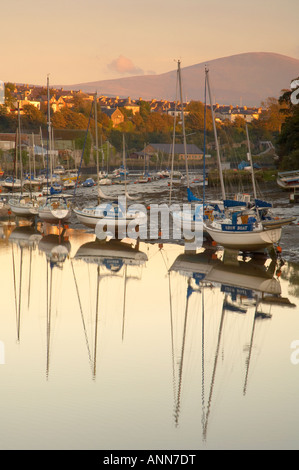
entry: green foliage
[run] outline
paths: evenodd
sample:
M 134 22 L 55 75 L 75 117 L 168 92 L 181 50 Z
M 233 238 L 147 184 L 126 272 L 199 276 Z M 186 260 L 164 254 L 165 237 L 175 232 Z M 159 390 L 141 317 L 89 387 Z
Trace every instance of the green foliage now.
M 46 124 L 46 119 L 42 112 L 34 106 L 30 104 L 27 104 L 23 106 L 24 115 L 22 117 L 23 128 L 28 129 L 35 129 L 41 126 L 42 125 Z
M 142 151 L 145 145 L 151 142 L 162 143 L 168 143 L 172 142 L 174 118 L 164 113 L 152 112 L 150 102 L 139 100 L 140 112 L 135 114 L 130 110 L 122 110 L 125 120 L 117 128 L 113 128 L 112 122 L 106 114 L 101 112 L 100 105 L 97 105 L 98 135 L 102 137 L 103 144 L 108 139 L 118 152 L 122 154 L 122 137 L 124 132 L 125 136 L 127 155 L 133 151 Z M 281 168 L 299 167 L 298 155 L 299 143 L 299 105 L 293 106 L 290 100 L 290 90 L 283 90 L 279 101 L 274 98 L 267 98 L 264 103 L 266 110 L 262 114 L 259 120 L 254 120 L 248 124 L 250 139 L 257 152 L 261 151 L 257 145 L 260 140 L 270 140 L 277 146 L 280 157 Z M 239 161 L 245 159 L 247 150 L 246 139 L 245 121 L 238 117 L 234 123 L 227 121 L 217 124 L 218 135 L 223 156 L 230 161 Z M 92 100 L 85 100 L 86 96 L 82 93 L 75 93 L 72 108 L 65 107 L 60 111 L 51 114 L 51 119 L 54 130 L 82 130 L 84 135 L 88 124 L 92 104 Z M 185 120 L 187 143 L 194 144 L 202 150 L 204 146 L 204 121 L 205 105 L 200 101 L 193 100 L 187 105 Z M 47 115 L 47 108 L 42 106 L 41 111 L 29 104 L 23 106 L 24 112 L 22 116 L 22 129 L 39 132 L 40 127 L 46 129 Z M 14 133 L 18 126 L 17 115 L 8 112 L 6 106 L 0 106 L 0 132 Z M 206 152 L 215 155 L 214 136 L 211 112 L 207 107 L 206 112 Z M 84 156 L 85 163 L 90 161 L 90 149 L 95 136 L 94 117 L 92 115 Z M 5 90 L 7 107 L 12 106 L 12 94 L 15 88 L 14 84 L 7 83 Z M 182 126 L 179 117 L 176 121 L 176 142 L 182 143 Z M 83 148 L 84 137 L 76 138 L 76 148 Z M 56 91 L 50 90 L 51 96 Z M 234 144 L 241 144 L 236 149 Z M 48 93 L 45 88 L 44 94 Z
M 278 146 L 278 152 L 281 157 L 288 155 L 295 150 L 299 149 L 299 105 L 297 105 L 292 107 L 290 115 L 286 118 L 285 122 L 282 127 L 280 135 L 277 138 L 276 142 Z
M 82 152 L 84 147 L 83 159 L 86 166 L 90 162 L 90 158 L 91 150 L 92 140 L 90 132 L 88 132 L 86 137 L 86 135 L 85 135 L 76 139 L 75 140 L 75 148 L 78 150 L 82 150 Z M 85 144 L 85 149 L 84 146 L 84 142 Z
M 289 155 L 282 157 L 281 161 L 280 162 L 280 170 L 285 171 L 287 171 L 298 170 L 299 166 L 299 147 L 297 150 L 293 150 Z
M 191 133 L 195 131 L 204 130 L 205 112 L 205 107 L 203 103 L 199 101 L 191 101 L 187 106 L 186 111 L 188 111 L 185 121 L 187 133 Z M 213 128 L 211 111 L 208 107 L 206 110 L 206 130 L 210 132 Z
M 54 113 L 51 119 L 53 128 L 62 129 L 87 129 L 88 122 L 88 118 L 83 114 L 74 111 L 68 108 L 63 108 L 61 111 Z

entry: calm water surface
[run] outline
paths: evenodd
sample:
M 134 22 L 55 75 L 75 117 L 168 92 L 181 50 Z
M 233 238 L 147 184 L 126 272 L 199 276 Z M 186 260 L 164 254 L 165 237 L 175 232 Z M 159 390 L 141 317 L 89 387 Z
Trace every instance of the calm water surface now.
M 299 355 L 290 345 L 299 338 L 299 265 L 292 255 L 298 249 L 286 242 L 289 255 L 284 262 L 261 258 L 238 258 L 229 253 L 204 247 L 195 254 L 185 253 L 183 245 L 129 241 L 98 244 L 94 235 L 78 228 L 69 228 L 62 239 L 55 227 L 33 229 L 3 222 L 0 228 L 0 283 L 2 303 L 0 317 L 0 352 L 1 410 L 0 449 L 128 449 L 190 450 L 203 449 L 299 449 L 298 419 Z

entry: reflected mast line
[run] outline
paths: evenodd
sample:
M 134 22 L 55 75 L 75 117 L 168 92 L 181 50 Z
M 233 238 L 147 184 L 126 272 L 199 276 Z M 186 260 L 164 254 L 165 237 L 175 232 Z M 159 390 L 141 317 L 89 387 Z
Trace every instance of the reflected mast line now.
M 224 321 L 225 311 L 224 304 L 223 306 L 221 315 L 221 319 L 219 328 L 217 346 L 215 356 L 214 364 L 211 382 L 209 398 L 208 399 L 206 418 L 205 420 L 203 436 L 204 440 L 206 440 L 207 434 L 208 419 L 210 414 L 211 405 L 214 386 L 215 382 L 216 372 L 218 361 L 219 355 L 220 345 L 222 334 Z M 225 302 L 227 298 L 227 295 L 225 295 Z
M 182 382 L 183 370 L 184 358 L 186 338 L 187 324 L 188 314 L 189 298 L 191 294 L 192 291 L 190 278 L 188 278 L 187 297 L 185 310 L 184 321 L 183 335 L 181 351 L 181 357 L 179 371 L 178 380 L 177 401 L 175 409 L 175 420 L 176 426 L 178 426 L 179 414 L 180 410 L 181 396 Z
M 96 307 L 96 311 L 95 328 L 95 332 L 94 351 L 93 370 L 93 379 L 95 379 L 96 375 L 96 368 L 97 348 L 98 328 L 99 304 L 99 296 L 100 276 L 100 267 L 98 264 L 97 269 L 97 288 Z
M 77 281 L 72 260 L 71 261 L 71 265 L 74 279 L 79 305 L 83 327 L 88 354 L 89 361 L 92 366 L 92 359 L 87 332 L 84 316 L 79 290 Z

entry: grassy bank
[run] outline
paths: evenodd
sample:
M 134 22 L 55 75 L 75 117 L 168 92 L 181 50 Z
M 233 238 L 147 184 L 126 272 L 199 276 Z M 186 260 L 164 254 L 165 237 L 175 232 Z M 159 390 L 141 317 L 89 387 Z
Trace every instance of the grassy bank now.
M 233 185 L 244 184 L 250 184 L 252 180 L 250 172 L 245 170 L 224 170 L 223 175 L 225 184 Z M 277 170 L 257 170 L 254 172 L 256 181 L 259 182 L 275 182 L 277 177 Z M 214 187 L 218 187 L 220 184 L 220 178 L 218 170 L 210 170 L 208 176 L 209 186 Z

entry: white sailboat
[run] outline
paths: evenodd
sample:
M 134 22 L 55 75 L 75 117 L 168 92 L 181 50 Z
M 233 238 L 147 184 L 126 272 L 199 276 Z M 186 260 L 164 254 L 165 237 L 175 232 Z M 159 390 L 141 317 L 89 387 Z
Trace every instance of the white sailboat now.
M 8 177 L 4 180 L 3 185 L 3 187 L 10 190 L 19 189 L 21 189 L 21 180 L 17 178 L 12 177 Z
M 71 215 L 71 205 L 65 196 L 58 194 L 48 195 L 44 204 L 40 205 L 38 210 L 38 214 L 41 220 L 47 223 L 54 224 L 59 223 L 59 225 L 66 223 L 69 219 Z M 48 103 L 48 135 L 49 141 L 51 138 L 51 127 L 50 106 L 49 83 L 49 77 L 47 77 Z M 49 159 L 49 150 L 47 153 L 47 159 Z
M 18 132 L 19 142 L 18 149 L 19 147 L 20 168 L 21 182 L 20 180 L 21 193 L 19 197 L 15 196 L 15 197 L 9 199 L 8 203 L 14 215 L 21 217 L 30 218 L 37 216 L 39 204 L 37 198 L 32 195 L 32 193 L 27 194 L 23 194 L 23 168 L 22 164 L 21 143 L 21 134 L 20 111 L 20 107 L 18 103 Z M 17 150 L 16 153 L 17 156 Z
M 212 219 L 204 221 L 204 229 L 215 242 L 225 248 L 236 249 L 240 251 L 260 251 L 270 247 L 278 243 L 281 238 L 282 232 L 282 225 L 277 223 L 273 226 L 268 224 L 263 224 L 259 212 L 255 210 L 253 214 L 240 211 L 229 213 L 226 211 L 225 217 L 215 217 L 213 221 Z M 225 203 L 226 196 L 223 178 L 222 169 L 218 147 L 218 139 L 216 137 L 217 154 L 222 193 L 222 198 Z M 257 199 L 253 166 L 251 157 L 250 146 L 249 147 L 248 158 L 250 163 L 252 178 L 254 197 L 256 201 Z M 208 69 L 206 67 L 206 76 L 211 108 L 213 125 L 215 130 L 215 121 L 209 81 Z M 247 134 L 248 139 L 248 130 L 246 126 Z
M 277 184 L 282 188 L 286 190 L 290 190 L 294 189 L 299 188 L 299 170 L 294 170 L 296 171 L 292 171 L 280 172 L 278 173 Z
M 190 372 L 190 364 L 186 369 L 188 357 L 195 349 L 195 345 L 201 345 L 201 371 L 202 381 L 201 385 L 203 438 L 206 442 L 209 420 L 212 410 L 212 402 L 215 387 L 217 370 L 220 364 L 220 356 L 225 364 L 225 379 L 229 380 L 227 372 L 232 369 L 233 360 L 237 352 L 232 348 L 232 356 L 225 350 L 225 344 L 230 346 L 235 343 L 224 336 L 233 330 L 225 326 L 226 312 L 237 314 L 244 325 L 244 315 L 249 316 L 254 309 L 254 323 L 258 319 L 268 319 L 272 316 L 261 311 L 261 305 L 283 305 L 294 308 L 287 298 L 281 297 L 282 289 L 276 273 L 281 268 L 275 258 L 268 264 L 266 257 L 253 257 L 241 260 L 235 251 L 235 258 L 223 256 L 223 260 L 217 256 L 214 250 L 209 249 L 195 254 L 181 254 L 175 260 L 169 270 L 169 274 L 174 273 L 173 280 L 177 279 L 177 273 L 181 276 L 182 282 L 176 283 L 170 295 L 173 372 L 179 363 L 176 381 L 175 372 L 173 381 L 176 386 L 174 417 L 178 425 L 179 414 L 182 410 L 183 380 L 183 366 L 185 370 L 185 382 L 187 377 L 186 371 Z M 175 351 L 175 341 L 178 336 L 178 325 L 183 334 L 180 348 Z M 246 354 L 246 377 L 245 384 L 247 384 L 252 341 L 251 340 L 248 356 Z M 192 344 L 187 345 L 188 335 L 195 331 L 196 326 L 200 327 Z M 193 292 L 201 294 L 201 302 L 191 304 L 190 300 Z M 222 308 L 216 314 L 220 321 L 215 323 L 214 309 L 213 304 L 222 307 L 219 298 L 223 297 Z M 213 321 L 213 329 L 217 325 L 217 331 L 211 335 L 211 323 L 208 323 L 212 315 Z M 185 292 L 185 286 L 187 290 L 184 303 L 177 293 Z M 182 309 L 180 317 L 173 315 L 172 310 Z M 195 313 L 197 322 L 191 325 L 190 321 Z M 215 349 L 210 356 L 210 345 L 215 345 Z M 207 300 L 209 307 L 209 311 L 205 313 L 205 304 Z M 240 329 L 236 329 L 238 337 L 238 345 L 240 340 Z M 210 383 L 208 396 L 206 393 L 209 376 Z M 221 297 L 210 295 L 221 291 Z M 182 308 L 185 304 L 185 315 L 183 316 Z M 253 341 L 253 326 L 250 337 Z M 223 386 L 224 381 L 222 380 L 217 382 Z M 196 362 L 192 357 L 192 367 Z M 182 292 L 180 285 L 184 287 Z M 180 351 L 181 357 L 177 356 Z M 219 389 L 217 395 L 219 397 Z
M 203 224 L 202 213 L 199 207 L 194 209 L 191 207 L 189 211 L 172 211 L 172 218 L 175 225 L 183 229 L 185 235 L 192 236 L 196 230 L 197 238 L 202 239 L 202 232 Z M 186 176 L 184 177 L 179 174 L 178 180 L 180 185 L 184 181 L 186 180 L 188 200 L 190 202 L 201 202 L 203 201 L 194 196 L 190 188 L 190 181 L 187 157 L 187 148 L 185 126 L 185 121 L 183 103 L 182 82 L 180 61 L 178 61 L 177 78 L 180 92 L 181 110 L 181 117 L 183 133 L 183 140 L 185 160 L 186 170 Z M 176 173 L 173 168 L 174 160 L 175 130 L 175 121 L 174 126 L 172 150 L 172 166 L 169 187 L 170 185 L 170 190 L 169 203 L 171 203 L 172 191 L 172 187 L 176 180 L 175 175 Z
M 77 207 L 73 209 L 80 223 L 86 226 L 94 229 L 98 228 L 102 232 L 106 232 L 114 238 L 121 234 L 126 234 L 128 227 L 134 225 L 138 231 L 139 227 L 147 222 L 147 215 L 142 211 L 131 210 L 127 205 L 127 199 L 135 199 L 127 193 L 126 180 L 126 170 L 125 172 L 125 195 L 122 201 L 105 202 L 100 205 L 100 200 L 111 200 L 111 197 L 105 195 L 100 188 L 98 179 L 98 205 L 93 207 L 89 207 L 81 209 Z M 96 132 L 97 164 L 98 167 L 97 124 L 97 119 L 95 114 Z M 95 96 L 95 104 L 96 102 L 96 94 Z M 99 176 L 99 171 L 96 172 Z
M 108 241 L 102 241 L 96 240 L 82 244 L 73 258 L 77 261 L 82 261 L 88 265 L 95 265 L 97 274 L 96 279 L 95 319 L 94 344 L 89 346 L 88 334 L 84 317 L 84 297 L 86 300 L 86 295 L 80 297 L 80 289 L 75 274 L 75 270 L 72 262 L 72 267 L 81 314 L 90 363 L 94 380 L 96 377 L 97 347 L 100 306 L 100 281 L 106 277 L 118 276 L 123 268 L 124 274 L 123 313 L 122 330 L 122 339 L 124 339 L 125 313 L 126 309 L 127 282 L 134 277 L 128 275 L 127 268 L 134 267 L 142 267 L 148 260 L 147 254 L 140 250 L 138 243 L 133 246 L 133 240 L 119 241 L 112 240 Z M 93 277 L 89 271 L 89 279 Z M 90 297 L 88 301 L 90 304 Z M 93 354 L 91 353 L 93 348 Z

